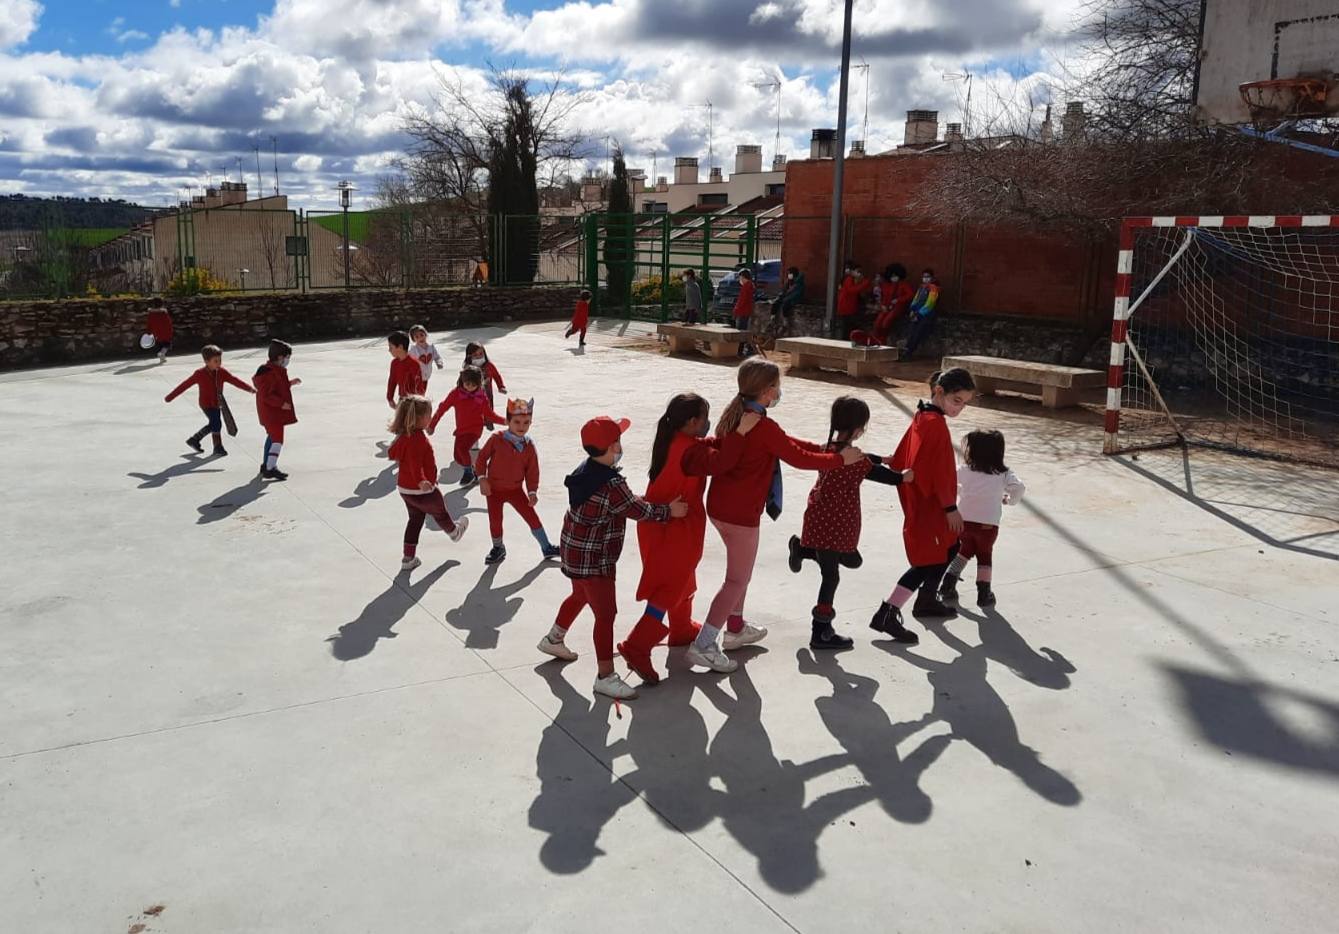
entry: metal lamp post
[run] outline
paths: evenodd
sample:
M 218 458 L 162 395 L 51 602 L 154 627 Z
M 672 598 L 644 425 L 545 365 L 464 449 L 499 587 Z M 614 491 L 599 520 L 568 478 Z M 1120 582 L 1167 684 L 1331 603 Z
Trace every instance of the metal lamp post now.
M 246 268 L 239 268 L 238 270 L 240 278 L 240 287 L 243 292 L 246 290 L 246 277 L 250 270 Z
M 830 233 L 829 240 L 825 327 L 830 334 L 834 324 L 834 307 L 838 284 L 838 257 L 840 245 L 846 138 L 846 128 L 851 47 L 853 0 L 844 0 L 844 14 L 841 68 L 839 86 L 839 102 Z
M 339 194 L 340 205 L 343 213 L 343 256 L 345 285 L 346 289 L 351 288 L 350 263 L 349 215 L 352 199 L 352 194 L 357 188 L 347 180 L 341 180 L 336 187 Z

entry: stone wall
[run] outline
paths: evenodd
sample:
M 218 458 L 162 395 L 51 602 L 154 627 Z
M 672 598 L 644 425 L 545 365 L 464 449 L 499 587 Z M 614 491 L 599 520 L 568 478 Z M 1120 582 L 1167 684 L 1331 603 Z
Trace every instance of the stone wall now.
M 570 315 L 578 290 L 564 287 L 423 290 L 335 290 L 307 295 L 274 293 L 180 298 L 167 301 L 175 323 L 174 353 L 193 353 L 207 342 L 229 347 L 261 345 L 272 337 L 294 342 L 383 334 L 419 323 L 434 331 L 516 321 L 561 319 Z M 0 370 L 140 355 L 139 343 L 151 299 L 98 299 L 0 303 Z

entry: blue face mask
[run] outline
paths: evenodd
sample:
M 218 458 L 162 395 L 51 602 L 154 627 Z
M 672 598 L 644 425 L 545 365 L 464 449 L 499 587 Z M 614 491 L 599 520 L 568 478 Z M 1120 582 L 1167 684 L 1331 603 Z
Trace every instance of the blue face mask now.
M 780 404 L 782 397 L 782 391 L 778 388 L 776 395 L 772 402 L 769 404 L 768 408 L 774 407 Z
M 617 466 L 621 460 L 623 455 L 622 451 L 615 453 L 611 466 Z

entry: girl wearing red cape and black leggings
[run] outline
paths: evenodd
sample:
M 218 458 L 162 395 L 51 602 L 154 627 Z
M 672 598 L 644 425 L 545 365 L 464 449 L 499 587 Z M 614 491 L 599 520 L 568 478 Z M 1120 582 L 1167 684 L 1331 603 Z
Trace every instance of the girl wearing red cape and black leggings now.
M 970 373 L 961 367 L 934 373 L 930 379 L 931 401 L 918 403 L 918 410 L 892 458 L 892 470 L 914 470 L 914 479 L 897 487 L 904 514 L 903 539 L 910 566 L 887 599 L 880 606 L 869 623 L 872 629 L 888 634 L 896 641 L 915 645 L 920 639 L 903 625 L 901 610 L 913 593 L 919 592 L 912 611 L 918 617 L 949 618 L 958 614 L 940 600 L 936 592 L 949 563 L 956 555 L 964 521 L 958 511 L 956 461 L 946 419 L 958 416 L 974 395 L 975 385 Z

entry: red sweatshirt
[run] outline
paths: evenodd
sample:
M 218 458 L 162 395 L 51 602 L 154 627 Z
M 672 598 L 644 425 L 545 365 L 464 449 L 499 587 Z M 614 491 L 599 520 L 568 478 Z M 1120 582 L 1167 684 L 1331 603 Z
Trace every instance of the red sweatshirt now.
M 937 407 L 922 403 L 893 455 L 891 465 L 894 470 L 915 469 L 914 482 L 898 486 L 898 490 L 904 514 L 903 536 L 906 553 L 911 566 L 925 566 L 939 564 L 947 560 L 947 552 L 958 538 L 948 526 L 947 513 L 956 507 L 958 489 L 954 451 L 944 415 Z
M 571 327 L 579 330 L 588 328 L 590 303 L 584 300 L 578 300 L 575 305 L 573 316 L 571 320 Z
M 531 494 L 538 491 L 540 474 L 537 453 L 533 441 L 527 441 L 521 451 L 517 451 L 514 445 L 504 437 L 505 433 L 500 431 L 491 436 L 477 455 L 475 465 L 476 474 L 481 478 L 489 480 L 492 492 L 496 494 L 521 489 L 523 485 Z
M 387 400 L 394 403 L 398 397 L 426 393 L 426 383 L 423 379 L 420 363 L 411 355 L 391 361 L 387 389 Z
M 844 317 L 859 313 L 861 296 L 872 289 L 872 280 L 862 278 L 858 281 L 852 276 L 848 275 L 843 281 L 838 291 L 836 315 Z
M 494 412 L 485 393 L 481 390 L 470 393 L 457 386 L 446 397 L 439 406 L 430 424 L 430 430 L 434 430 L 447 411 L 454 408 L 456 412 L 456 435 L 472 435 L 476 437 L 481 436 L 486 424 L 505 424 L 506 419 Z
M 195 371 L 165 397 L 165 402 L 170 402 L 187 390 L 192 384 L 199 385 L 199 404 L 202 409 L 219 408 L 223 382 L 230 383 L 248 393 L 256 392 L 251 386 L 232 375 L 227 369 L 220 366 L 217 370 L 211 370 L 207 365 Z
M 259 368 L 253 378 L 256 394 L 257 410 L 260 423 L 263 427 L 282 426 L 295 423 L 297 419 L 292 403 L 291 381 L 285 368 L 267 362 Z M 282 408 L 286 403 L 289 409 Z
M 743 450 L 734 466 L 714 476 L 707 495 L 706 507 L 708 516 L 727 523 L 744 526 L 758 526 L 765 506 L 778 459 L 798 469 L 813 470 L 826 470 L 844 466 L 841 454 L 823 453 L 821 446 L 789 437 L 770 417 L 765 416 L 744 438 Z M 685 454 L 683 465 L 685 472 L 691 474 L 705 474 L 709 469 L 703 462 L 705 455 L 700 448 L 692 448 Z
M 402 493 L 415 494 L 431 492 L 420 488 L 420 483 L 426 480 L 436 488 L 439 474 L 432 445 L 426 433 L 421 430 L 414 430 L 408 434 L 397 436 L 388 451 L 388 457 L 399 464 L 397 486 Z
M 733 311 L 733 317 L 738 318 L 751 317 L 754 311 L 754 301 L 756 288 L 753 280 L 741 277 L 739 290 Z
M 165 310 L 152 310 L 147 314 L 146 328 L 159 343 L 169 343 L 173 340 L 174 332 L 174 326 L 170 314 Z
M 484 389 L 491 398 L 494 387 L 499 391 L 503 392 L 507 392 L 503 379 L 498 370 L 491 361 L 486 361 L 482 368 L 484 379 Z

